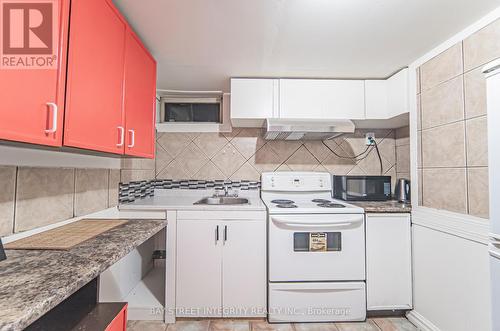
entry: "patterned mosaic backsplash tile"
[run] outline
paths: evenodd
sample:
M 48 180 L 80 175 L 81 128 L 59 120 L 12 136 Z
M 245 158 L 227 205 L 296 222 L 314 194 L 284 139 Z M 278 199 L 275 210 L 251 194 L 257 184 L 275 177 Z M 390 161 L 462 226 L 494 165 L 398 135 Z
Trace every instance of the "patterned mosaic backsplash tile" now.
M 225 186 L 233 189 L 248 190 L 260 189 L 260 182 L 256 181 L 240 180 L 242 181 L 220 180 L 182 180 L 160 179 L 154 179 L 156 180 L 142 181 L 135 181 L 128 183 L 120 183 L 119 190 L 119 203 L 126 203 L 136 201 L 134 200 L 152 196 L 154 196 L 154 189 L 207 189 L 211 188 L 216 189 L 223 189 Z

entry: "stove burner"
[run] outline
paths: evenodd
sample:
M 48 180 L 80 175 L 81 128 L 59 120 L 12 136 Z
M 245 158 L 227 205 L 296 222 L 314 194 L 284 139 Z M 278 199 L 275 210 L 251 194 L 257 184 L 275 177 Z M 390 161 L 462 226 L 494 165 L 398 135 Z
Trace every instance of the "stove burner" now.
M 326 199 L 313 199 L 312 202 L 315 203 L 324 204 L 331 203 L 331 201 Z
M 331 202 L 327 203 L 321 203 L 317 205 L 318 207 L 329 208 L 345 208 L 345 205 L 340 204 Z
M 294 201 L 287 199 L 275 199 L 277 200 L 272 200 L 271 203 L 277 204 L 279 205 L 294 204 Z
M 298 206 L 292 203 L 288 203 L 286 204 L 277 204 L 276 207 L 279 208 L 297 208 Z

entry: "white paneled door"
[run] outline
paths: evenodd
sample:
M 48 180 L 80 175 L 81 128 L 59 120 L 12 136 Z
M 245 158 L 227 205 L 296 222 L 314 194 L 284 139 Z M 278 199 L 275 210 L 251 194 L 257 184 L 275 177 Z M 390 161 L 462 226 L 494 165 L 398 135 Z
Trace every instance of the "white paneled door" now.
M 255 221 L 244 220 L 240 221 L 232 221 L 224 223 L 223 228 L 223 287 L 222 291 L 223 295 L 223 313 L 224 317 L 254 317 L 265 316 L 266 304 L 266 288 L 262 285 L 266 283 L 266 223 L 259 220 Z
M 177 223 L 177 254 L 176 299 L 177 317 L 221 317 L 222 298 L 221 294 L 222 260 L 222 241 L 219 221 L 207 220 L 184 220 Z

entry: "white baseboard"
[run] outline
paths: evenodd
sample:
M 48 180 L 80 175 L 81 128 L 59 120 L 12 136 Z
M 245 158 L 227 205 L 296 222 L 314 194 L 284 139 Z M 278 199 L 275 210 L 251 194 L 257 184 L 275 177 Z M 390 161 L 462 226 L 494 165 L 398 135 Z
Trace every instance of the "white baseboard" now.
M 433 324 L 423 316 L 416 311 L 412 310 L 406 314 L 406 316 L 410 322 L 416 326 L 419 330 L 426 331 L 441 331 L 440 329 Z

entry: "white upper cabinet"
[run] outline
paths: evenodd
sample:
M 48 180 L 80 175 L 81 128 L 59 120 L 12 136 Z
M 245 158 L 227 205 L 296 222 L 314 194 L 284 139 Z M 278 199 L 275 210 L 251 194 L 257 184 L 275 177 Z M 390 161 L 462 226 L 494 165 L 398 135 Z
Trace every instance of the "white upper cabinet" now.
M 403 69 L 391 77 L 387 80 L 388 107 L 388 117 L 391 118 L 399 115 L 405 113 L 409 113 L 409 82 L 408 69 Z
M 408 69 L 404 69 L 386 80 L 369 80 L 365 81 L 366 109 L 366 119 L 388 119 L 409 112 Z
M 364 81 L 356 80 L 296 79 L 280 79 L 279 87 L 280 103 L 280 118 L 297 119 L 365 119 Z
M 278 117 L 279 83 L 279 79 L 261 79 L 231 78 L 231 105 L 230 109 L 231 115 L 231 120 L 233 125 L 243 127 L 261 126 L 266 118 L 274 118 Z
M 370 119 L 383 119 L 387 118 L 388 108 L 387 85 L 387 80 L 366 80 L 365 83 L 366 112 L 366 117 Z

